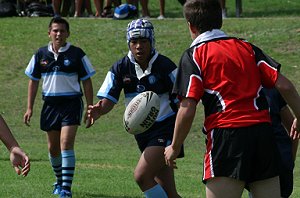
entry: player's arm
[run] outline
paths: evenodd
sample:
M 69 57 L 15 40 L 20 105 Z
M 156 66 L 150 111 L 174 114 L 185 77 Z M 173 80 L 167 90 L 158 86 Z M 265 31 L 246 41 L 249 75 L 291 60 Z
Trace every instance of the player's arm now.
M 91 122 L 89 118 L 88 120 L 88 107 L 93 104 L 93 88 L 91 78 L 89 78 L 83 81 L 82 82 L 84 93 L 85 96 L 87 109 L 84 117 L 84 123 L 85 123 L 87 128 L 91 125 L 90 122 Z
M 280 115 L 282 122 L 282 124 L 288 132 L 289 136 L 290 134 L 290 129 L 293 123 L 294 119 L 294 117 L 288 106 L 287 105 L 283 107 L 280 111 Z
M 9 151 L 10 153 L 10 159 L 13 166 L 18 175 L 21 174 L 24 176 L 28 176 L 27 175 L 30 170 L 30 164 L 28 156 L 22 151 L 13 135 L 12 134 L 8 126 L 2 116 L 0 114 L 0 138 L 3 143 Z
M 294 120 L 294 117 L 288 106 L 286 106 L 281 109 L 280 114 L 283 126 L 285 127 L 287 131 L 290 131 L 292 125 Z M 295 138 L 295 134 L 289 134 L 292 140 L 292 148 L 293 158 L 295 162 L 297 152 L 299 139 L 297 138 Z
M 180 107 L 177 114 L 174 131 L 172 144 L 165 149 L 165 156 L 166 164 L 169 166 L 176 168 L 175 160 L 180 152 L 181 147 L 188 134 L 190 130 L 195 116 L 197 103 L 194 99 L 188 98 L 183 98 L 180 104 Z
M 279 72 L 278 76 L 275 86 L 278 90 L 289 106 L 293 112 L 296 118 L 297 119 L 296 122 L 293 126 L 291 130 L 291 133 L 294 133 L 296 130 L 299 134 L 300 125 L 300 122 L 298 121 L 297 123 L 297 120 L 298 120 L 300 120 L 300 105 L 299 100 L 300 102 L 300 97 L 296 89 L 292 83 L 285 77 L 281 74 Z
M 91 78 L 89 78 L 83 81 L 82 82 L 83 87 L 84 91 L 84 93 L 86 100 L 87 106 L 90 105 L 94 104 L 93 103 L 93 87 L 92 83 Z
M 31 116 L 32 118 L 34 102 L 37 94 L 39 83 L 39 81 L 34 80 L 30 79 L 28 85 L 28 90 L 27 105 L 27 109 L 24 115 L 23 119 L 24 123 L 28 126 L 31 126 L 29 125 L 30 121 Z

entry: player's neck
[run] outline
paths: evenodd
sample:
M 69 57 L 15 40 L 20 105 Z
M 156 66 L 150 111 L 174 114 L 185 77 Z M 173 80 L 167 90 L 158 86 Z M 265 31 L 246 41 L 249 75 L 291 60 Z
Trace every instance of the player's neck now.
M 52 43 L 52 50 L 56 53 L 58 53 L 60 48 L 65 46 L 66 44 L 65 42 L 63 45 Z

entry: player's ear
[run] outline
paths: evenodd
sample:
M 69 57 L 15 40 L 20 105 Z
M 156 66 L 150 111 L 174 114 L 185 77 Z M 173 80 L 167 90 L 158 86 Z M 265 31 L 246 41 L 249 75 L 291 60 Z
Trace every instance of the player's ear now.
M 196 34 L 198 33 L 198 31 L 196 27 L 190 24 L 192 23 L 188 22 L 187 21 L 189 29 L 191 33 Z
M 189 31 L 192 39 L 194 40 L 199 34 L 199 33 L 196 27 L 190 24 L 192 23 L 188 22 Z

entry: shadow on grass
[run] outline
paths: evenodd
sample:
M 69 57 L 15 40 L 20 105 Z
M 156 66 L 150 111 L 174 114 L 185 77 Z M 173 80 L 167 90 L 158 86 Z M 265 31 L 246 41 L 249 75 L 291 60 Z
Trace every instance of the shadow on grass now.
M 125 196 L 127 195 L 116 196 L 104 194 L 98 194 L 88 193 L 83 196 L 78 196 L 78 198 L 82 197 L 83 198 L 83 197 L 85 198 L 89 197 L 87 198 L 141 198 L 141 196 Z
M 252 18 L 253 17 L 275 17 L 292 16 L 300 16 L 299 13 L 300 13 L 300 9 L 296 8 L 292 9 L 286 10 L 283 9 L 281 10 L 277 10 L 259 11 L 245 11 L 245 13 L 242 13 L 242 18 L 243 16 Z

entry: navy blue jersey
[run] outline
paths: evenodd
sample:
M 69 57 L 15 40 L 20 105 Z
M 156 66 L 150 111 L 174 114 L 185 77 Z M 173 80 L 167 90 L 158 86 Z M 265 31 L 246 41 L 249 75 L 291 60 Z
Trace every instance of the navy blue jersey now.
M 294 165 L 292 155 L 292 141 L 282 123 L 281 119 L 280 112 L 287 104 L 280 94 L 277 89 L 273 88 L 274 89 L 263 89 L 264 92 L 267 98 L 270 108 L 270 112 L 273 130 L 275 134 L 276 140 L 283 163 L 287 169 L 292 170 Z
M 49 45 L 41 48 L 34 54 L 27 67 L 25 71 L 26 75 L 33 80 L 37 80 L 43 79 L 42 93 L 44 100 L 51 99 L 55 99 L 55 97 L 75 97 L 82 96 L 82 93 L 80 83 L 81 80 L 86 80 L 96 73 L 89 60 L 83 50 L 68 43 L 67 43 L 65 47 L 61 47 L 58 54 L 54 53 L 50 42 Z
M 107 74 L 105 80 L 102 85 L 97 94 L 98 99 L 105 98 L 110 100 L 115 103 L 117 103 L 119 99 L 120 94 L 123 89 L 125 97 L 126 107 L 133 97 L 142 92 L 147 91 L 152 91 L 158 94 L 160 98 L 160 111 L 158 117 L 156 121 L 161 121 L 175 114 L 177 109 L 175 103 L 176 103 L 175 98 L 171 98 L 171 93 L 177 71 L 177 66 L 168 58 L 156 52 L 150 61 L 147 69 L 143 72 L 135 61 L 130 51 L 127 56 L 124 57 L 115 63 L 113 65 Z

